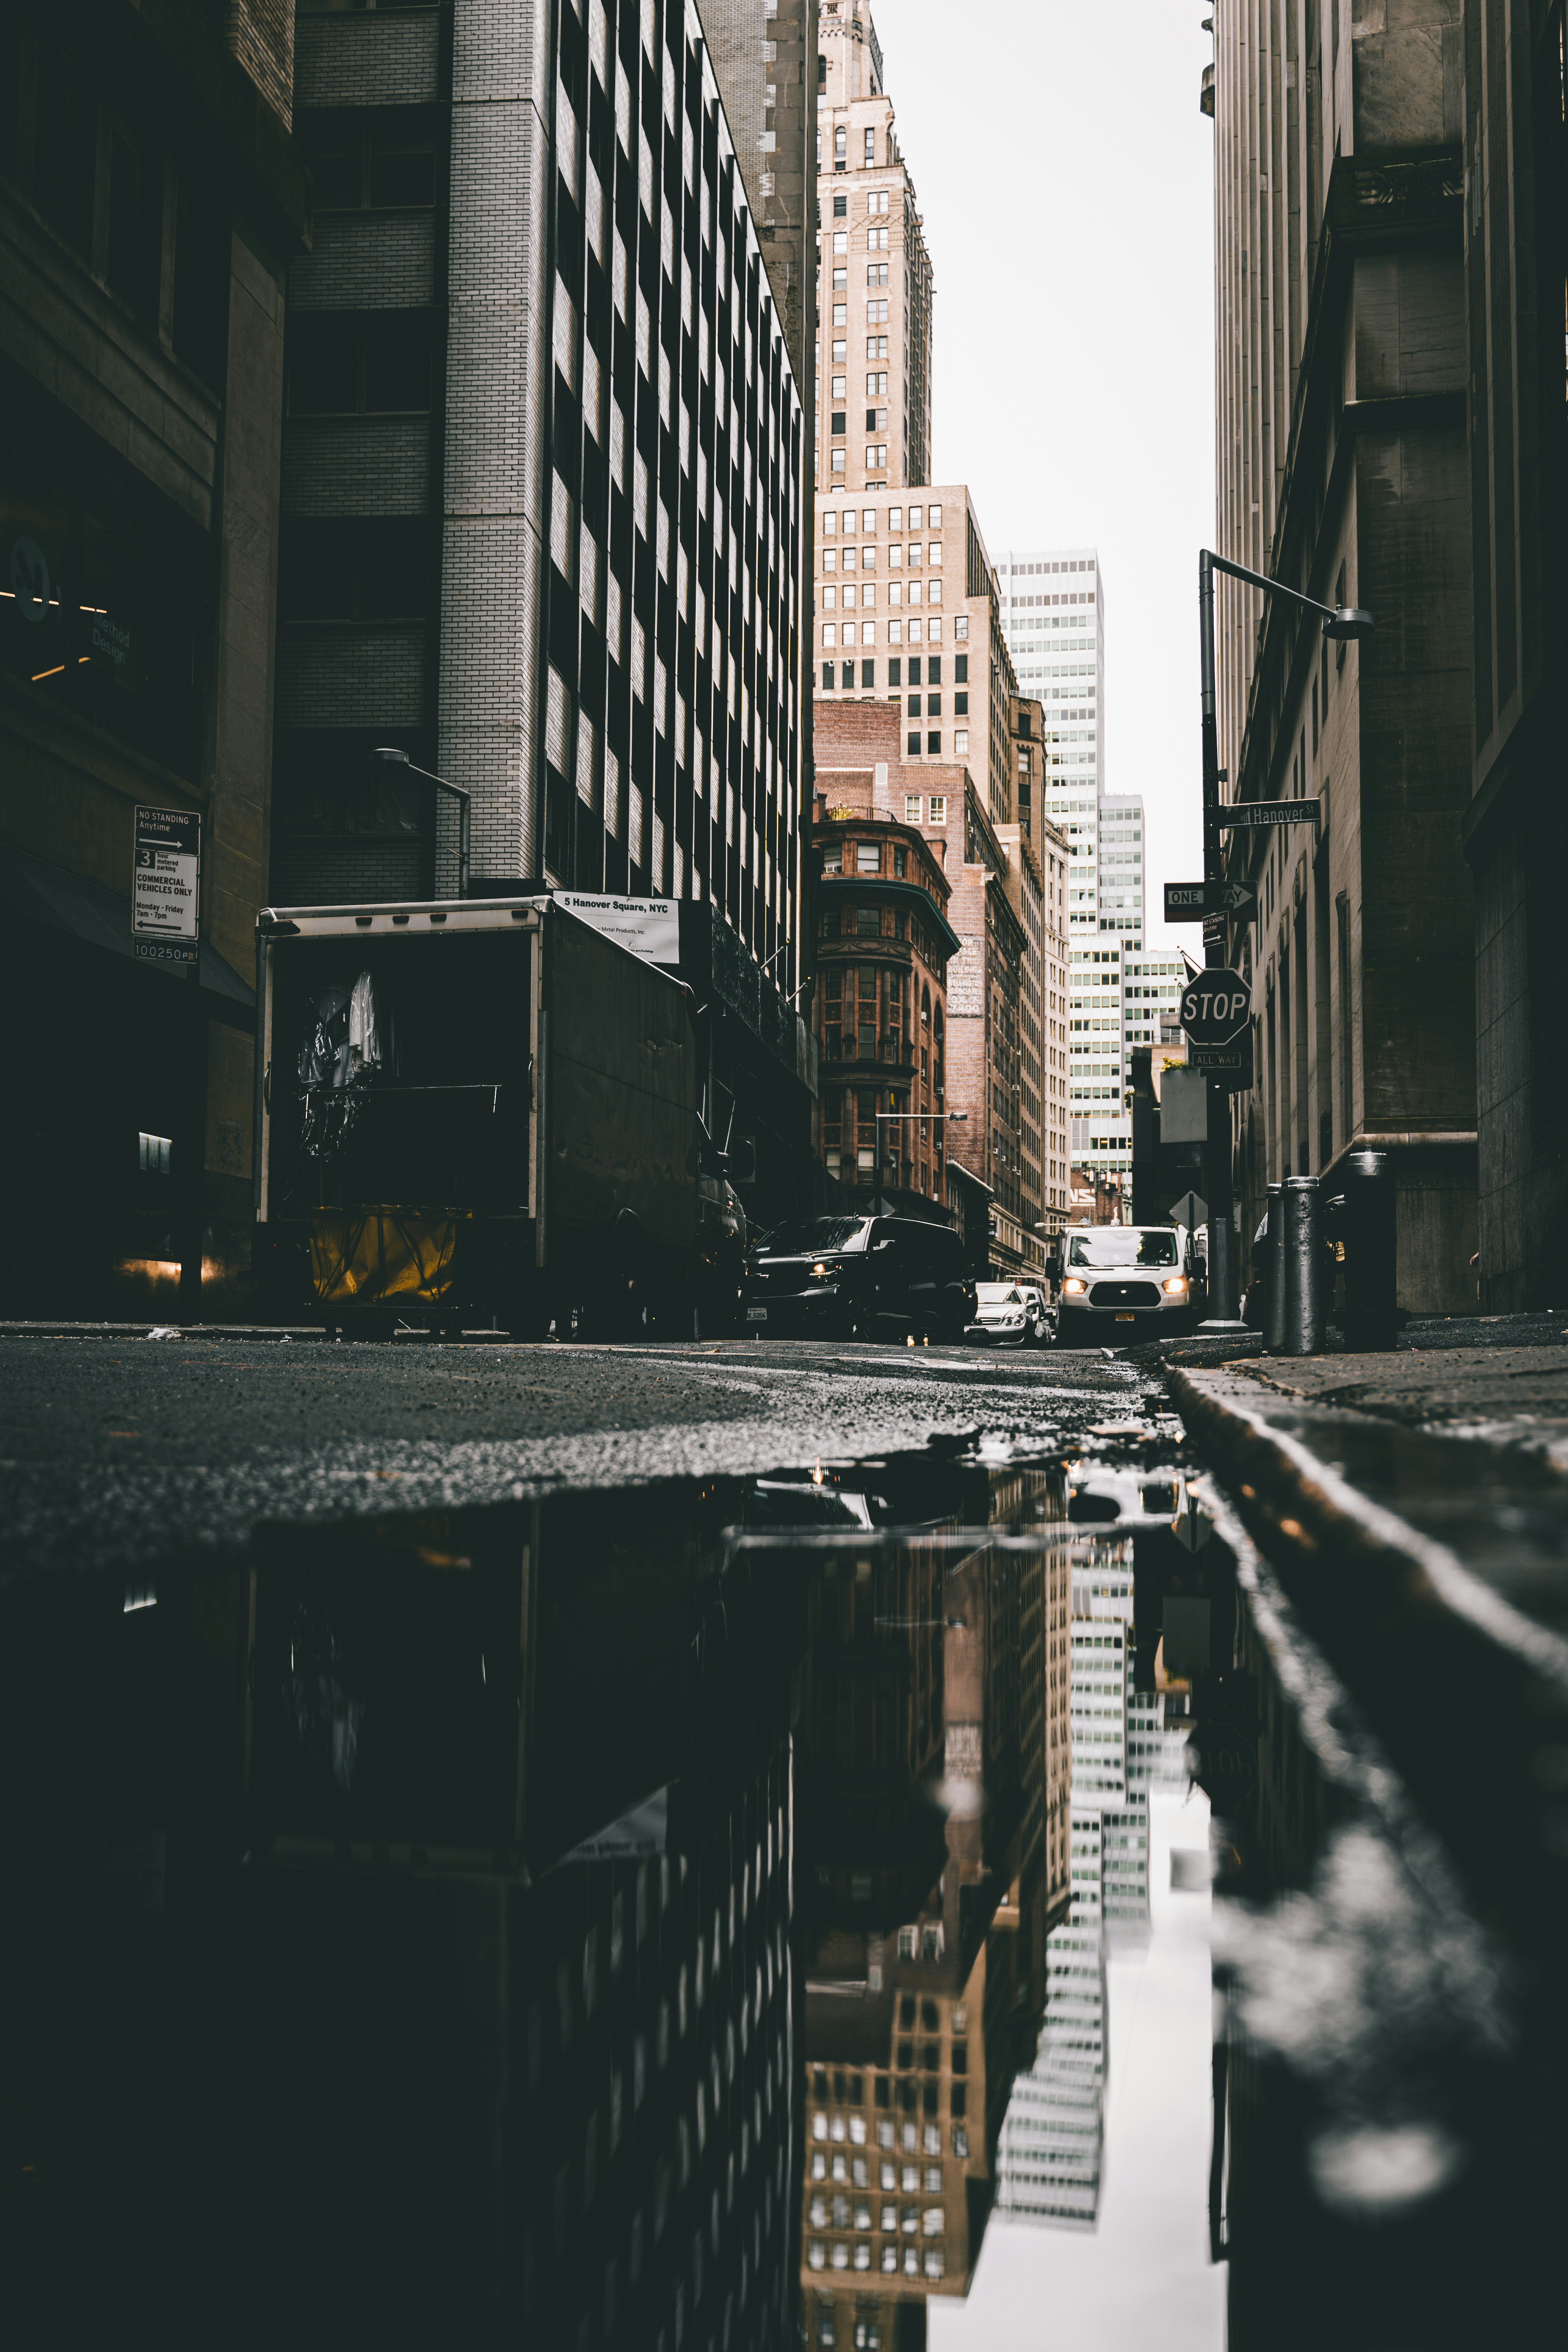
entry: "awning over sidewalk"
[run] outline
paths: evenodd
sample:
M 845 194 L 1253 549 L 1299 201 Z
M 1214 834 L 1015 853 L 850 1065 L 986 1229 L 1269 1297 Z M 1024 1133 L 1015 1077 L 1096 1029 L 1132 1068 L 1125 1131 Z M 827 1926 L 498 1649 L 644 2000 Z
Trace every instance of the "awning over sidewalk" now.
M 182 967 L 141 961 L 133 957 L 131 898 L 23 851 L 6 850 L 3 856 L 9 918 L 68 935 L 84 946 L 108 951 L 137 963 L 137 970 L 176 981 L 184 978 Z M 211 1008 L 216 1017 L 247 1028 L 254 1023 L 255 992 L 208 943 L 202 942 L 199 952 L 200 986 L 216 1000 Z

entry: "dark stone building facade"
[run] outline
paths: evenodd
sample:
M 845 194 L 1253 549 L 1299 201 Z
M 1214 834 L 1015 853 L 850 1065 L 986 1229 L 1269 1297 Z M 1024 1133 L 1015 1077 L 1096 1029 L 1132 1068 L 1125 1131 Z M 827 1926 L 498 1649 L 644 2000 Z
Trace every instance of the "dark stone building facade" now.
M 306 173 L 290 135 L 293 10 L 275 2 L 220 9 L 184 0 L 51 0 L 0 11 L 0 826 L 13 911 L 4 947 L 12 1024 L 7 1062 L 16 1125 L 5 1163 L 8 1223 L 30 1237 L 7 1288 L 13 1312 L 147 1313 L 196 1303 L 199 1266 L 210 1299 L 239 1295 L 248 1264 L 253 1089 L 253 922 L 267 888 L 285 273 L 306 232 Z M 134 958 L 131 906 L 133 813 L 140 804 L 202 820 L 199 986 L 178 965 Z
M 1220 751 L 1234 799 L 1316 798 L 1322 823 L 1232 834 L 1229 869 L 1257 890 L 1256 913 L 1233 926 L 1228 959 L 1253 980 L 1255 1087 L 1237 1101 L 1237 1174 L 1245 1235 L 1258 1226 L 1265 1183 L 1289 1172 L 1331 1178 L 1349 1147 L 1368 1144 L 1388 1152 L 1398 1190 L 1398 1303 L 1413 1313 L 1473 1310 L 1477 1170 L 1476 1030 L 1472 892 L 1460 832 L 1471 792 L 1472 625 L 1458 10 L 1443 0 L 1393 10 L 1290 9 L 1275 24 L 1237 0 L 1218 0 L 1212 95 L 1216 142 L 1218 551 L 1329 603 L 1370 607 L 1377 626 L 1362 644 L 1331 646 L 1297 608 L 1224 580 L 1216 611 Z
M 1568 244 L 1568 131 L 1564 118 L 1564 7 L 1521 0 L 1468 0 L 1464 9 L 1464 236 L 1473 563 L 1474 764 L 1462 831 L 1476 892 L 1479 1278 L 1482 1311 L 1507 1312 L 1564 1304 L 1560 1234 L 1568 1202 L 1568 1066 L 1556 1003 L 1562 877 L 1568 856 L 1568 806 L 1563 789 L 1568 730 L 1568 432 L 1562 323 Z

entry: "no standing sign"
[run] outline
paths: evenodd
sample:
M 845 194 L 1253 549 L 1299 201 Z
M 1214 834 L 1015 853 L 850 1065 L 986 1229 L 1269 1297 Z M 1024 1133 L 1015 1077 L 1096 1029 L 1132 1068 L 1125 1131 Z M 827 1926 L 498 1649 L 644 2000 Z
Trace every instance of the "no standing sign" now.
M 135 808 L 132 885 L 132 940 L 134 955 L 140 959 L 190 964 L 198 958 L 201 850 L 199 813 L 139 805 Z

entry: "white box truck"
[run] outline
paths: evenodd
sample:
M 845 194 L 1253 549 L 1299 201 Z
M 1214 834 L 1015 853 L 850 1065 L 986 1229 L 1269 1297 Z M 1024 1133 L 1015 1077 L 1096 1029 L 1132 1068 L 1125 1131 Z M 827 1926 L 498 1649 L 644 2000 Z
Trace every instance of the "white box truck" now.
M 400 1323 L 445 1334 L 480 1325 L 537 1338 L 551 1325 L 611 1336 L 729 1328 L 737 1310 L 746 1222 L 732 1184 L 753 1172 L 719 1150 L 700 1118 L 700 1066 L 689 990 L 545 898 L 265 909 L 258 919 L 257 1265 L 267 1269 L 272 1312 L 351 1334 L 388 1337 Z

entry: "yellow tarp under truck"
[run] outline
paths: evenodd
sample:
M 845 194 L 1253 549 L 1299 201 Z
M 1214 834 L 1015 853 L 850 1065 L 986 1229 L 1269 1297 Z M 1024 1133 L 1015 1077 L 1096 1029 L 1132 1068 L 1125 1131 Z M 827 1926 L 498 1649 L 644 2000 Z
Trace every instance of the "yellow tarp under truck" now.
M 353 1335 L 389 1336 L 401 1326 L 446 1332 L 479 1326 L 536 1337 L 550 1328 L 616 1334 L 729 1329 L 736 1312 L 746 1227 L 727 1165 L 700 1118 L 702 1060 L 689 992 L 665 971 L 624 948 L 547 898 L 264 910 L 258 922 L 258 1263 L 268 1267 L 274 1312 Z

